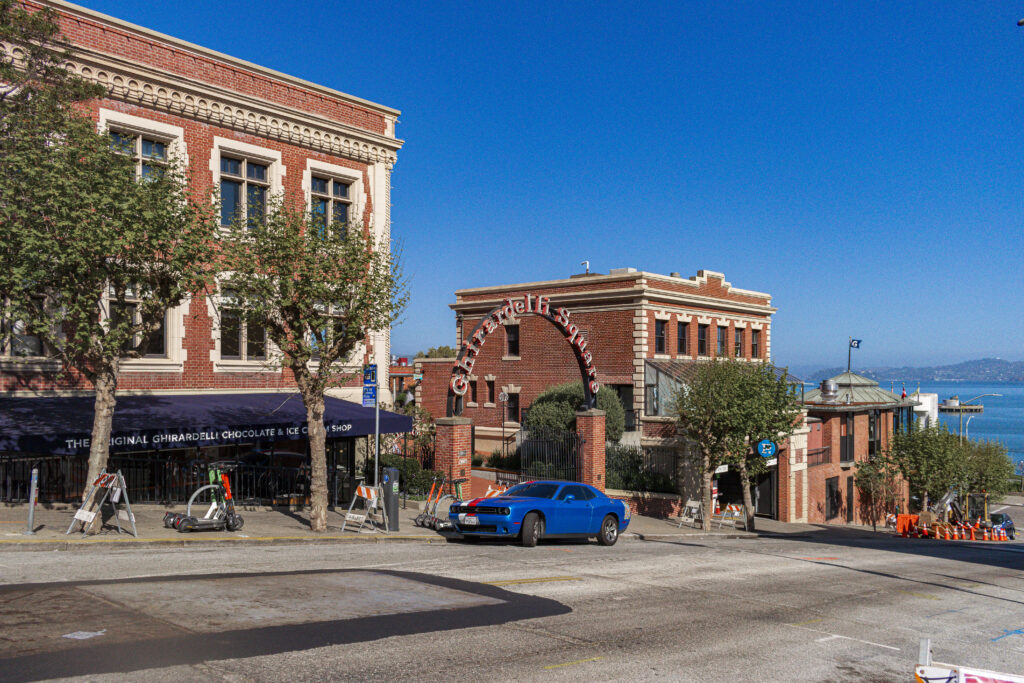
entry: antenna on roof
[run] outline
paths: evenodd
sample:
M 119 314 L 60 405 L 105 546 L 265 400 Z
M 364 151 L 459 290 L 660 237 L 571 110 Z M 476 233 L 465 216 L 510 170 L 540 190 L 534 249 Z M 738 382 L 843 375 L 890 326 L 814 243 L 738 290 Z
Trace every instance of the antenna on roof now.
M 589 260 L 583 260 L 580 265 L 584 265 L 585 266 L 586 274 L 589 274 L 589 270 L 590 262 Z

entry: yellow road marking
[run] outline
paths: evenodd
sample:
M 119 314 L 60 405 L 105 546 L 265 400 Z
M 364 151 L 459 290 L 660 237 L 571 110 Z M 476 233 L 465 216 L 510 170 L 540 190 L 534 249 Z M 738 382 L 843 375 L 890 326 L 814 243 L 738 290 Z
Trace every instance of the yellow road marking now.
M 590 658 L 584 659 L 574 661 L 551 665 L 546 666 L 542 667 L 546 670 L 554 669 L 578 664 L 596 661 L 603 659 L 602 657 L 594 657 Z
M 790 625 L 794 626 L 804 626 L 816 623 L 820 623 L 824 620 L 820 618 L 809 620 L 808 621 L 800 622 Z
M 565 576 L 558 576 L 554 577 L 545 577 L 533 578 L 515 579 L 487 582 L 482 582 L 486 585 L 499 586 L 547 582 L 570 581 L 576 581 L 583 580 L 579 577 Z
M 905 590 L 898 589 L 897 592 L 921 598 L 935 600 L 941 599 L 933 595 L 923 593 L 919 593 Z

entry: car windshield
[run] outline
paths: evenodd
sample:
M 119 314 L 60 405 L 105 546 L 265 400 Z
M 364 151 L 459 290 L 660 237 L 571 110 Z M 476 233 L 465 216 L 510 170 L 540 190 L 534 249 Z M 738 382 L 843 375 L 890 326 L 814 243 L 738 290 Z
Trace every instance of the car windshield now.
M 546 483 L 528 482 L 508 489 L 503 495 L 508 496 L 519 496 L 526 497 L 551 499 L 558 488 L 558 484 Z
M 1007 521 L 1007 516 L 1001 513 L 996 514 L 991 514 L 990 516 L 992 524 L 1001 524 L 1005 521 Z

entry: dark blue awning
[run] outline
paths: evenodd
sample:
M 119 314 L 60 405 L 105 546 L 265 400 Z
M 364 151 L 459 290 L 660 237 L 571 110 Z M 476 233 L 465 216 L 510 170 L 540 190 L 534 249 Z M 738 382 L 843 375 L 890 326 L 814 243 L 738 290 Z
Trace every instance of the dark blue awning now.
M 299 393 L 261 393 L 257 394 L 222 394 L 119 396 L 114 416 L 110 452 L 143 451 L 286 440 L 306 439 L 306 412 Z M 88 454 L 94 411 L 93 396 L 78 397 L 0 398 L 0 452 L 20 452 L 42 454 Z M 373 434 L 375 430 L 375 411 L 341 399 L 326 397 L 324 421 L 328 439 Z M 380 433 L 396 433 L 412 431 L 411 417 L 381 410 L 380 415 Z

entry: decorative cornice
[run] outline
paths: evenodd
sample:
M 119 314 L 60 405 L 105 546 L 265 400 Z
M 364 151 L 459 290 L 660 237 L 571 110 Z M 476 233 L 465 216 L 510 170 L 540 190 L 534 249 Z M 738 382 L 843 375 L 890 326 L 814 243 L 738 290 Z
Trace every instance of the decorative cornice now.
M 390 169 L 397 161 L 397 152 L 404 142 L 323 117 L 294 110 L 275 103 L 81 47 L 76 46 L 75 59 L 65 63 L 68 70 L 88 81 L 98 83 L 107 89 L 107 97 L 215 125 L 366 163 L 383 163 Z M 0 41 L 0 50 L 13 56 L 16 64 L 23 62 L 23 50 Z

